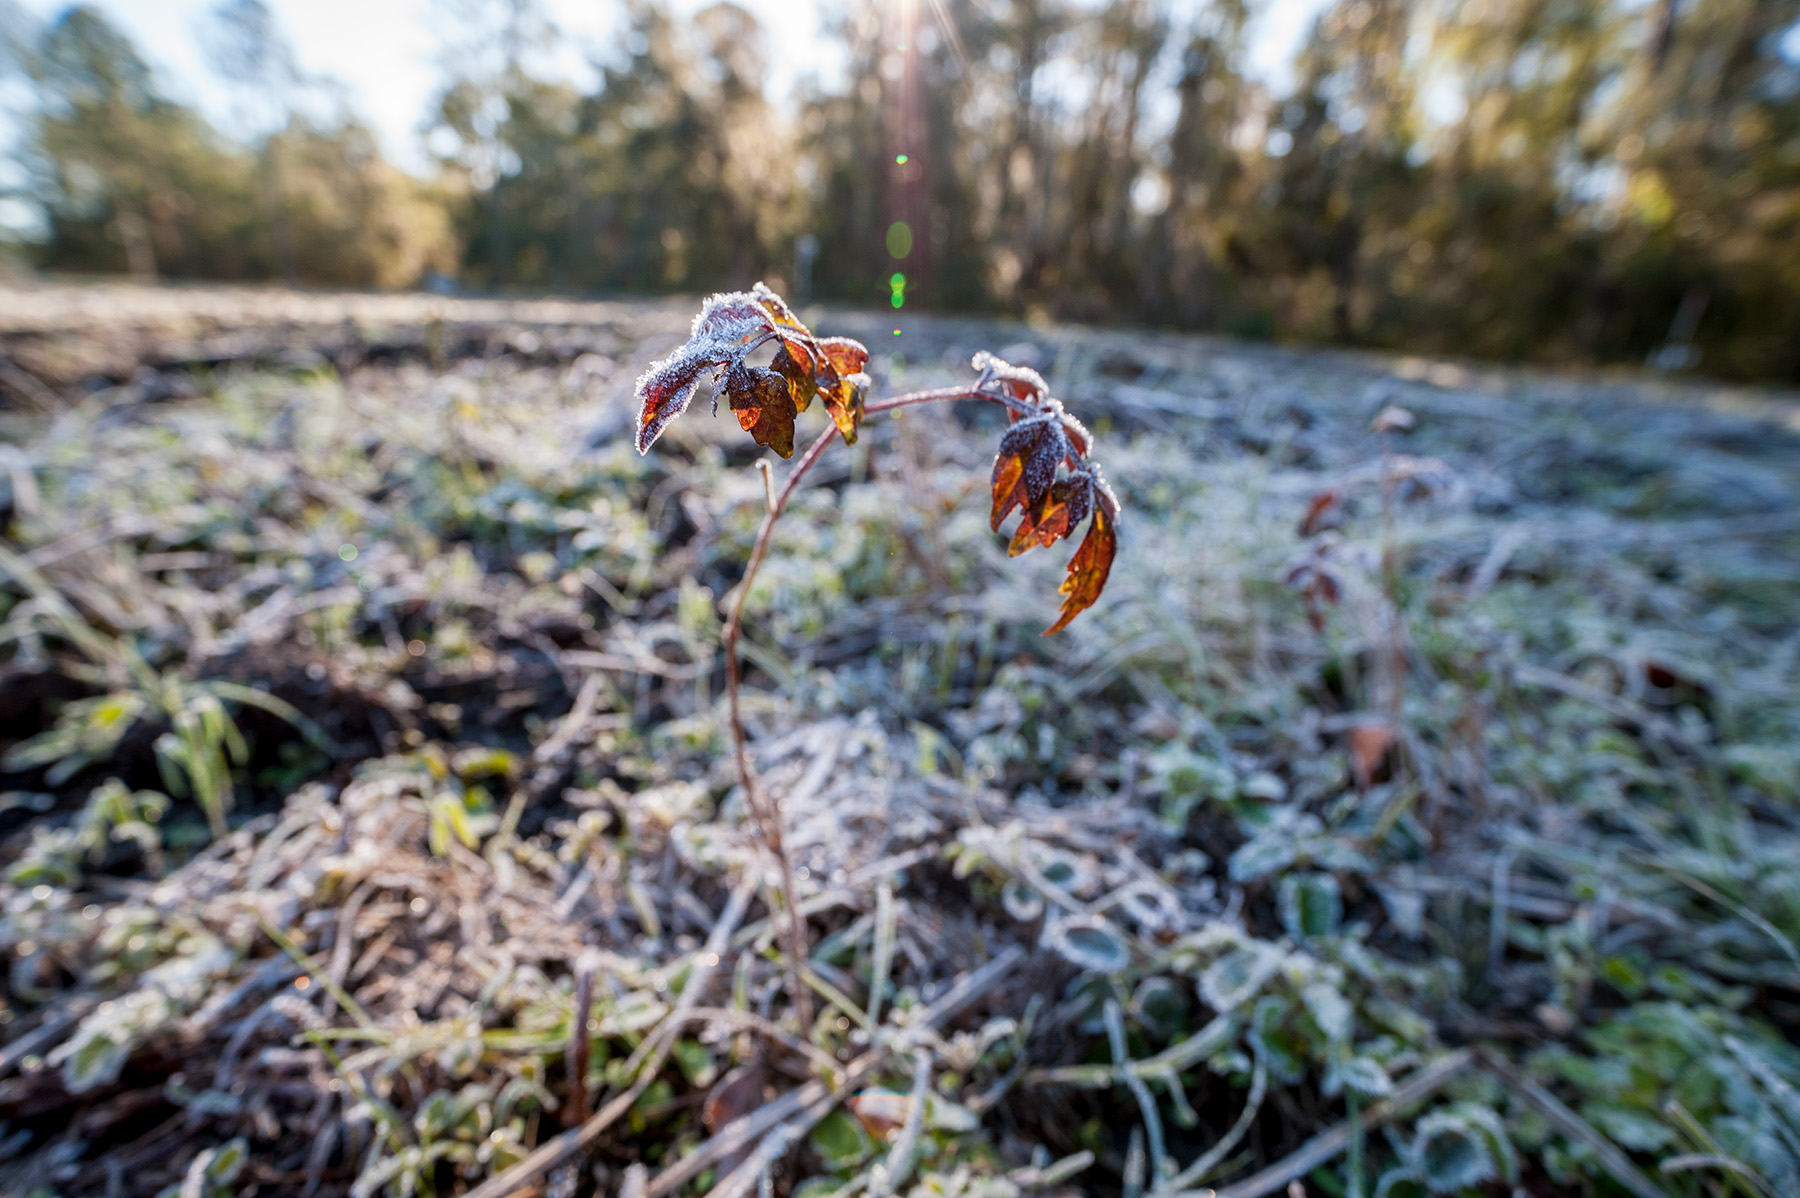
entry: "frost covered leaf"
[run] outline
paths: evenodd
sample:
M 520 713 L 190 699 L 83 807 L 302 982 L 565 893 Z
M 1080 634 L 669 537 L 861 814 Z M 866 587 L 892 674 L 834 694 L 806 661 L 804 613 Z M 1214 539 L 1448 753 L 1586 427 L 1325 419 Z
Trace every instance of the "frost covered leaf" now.
M 671 420 L 685 411 L 705 374 L 723 372 L 720 388 L 739 422 L 757 443 L 787 457 L 792 456 L 795 416 L 809 407 L 815 394 L 823 396 L 828 411 L 847 441 L 854 443 L 869 379 L 862 373 L 869 356 L 863 345 L 848 338 L 816 339 L 776 293 L 759 282 L 752 291 L 714 295 L 706 301 L 687 342 L 667 357 L 655 363 L 637 380 L 636 392 L 640 405 L 636 447 L 644 454 Z M 751 352 L 773 340 L 777 348 L 769 368 L 752 366 L 746 360 Z
M 1009 427 L 1003 436 L 991 474 L 992 505 L 990 523 L 995 531 L 1016 507 L 1031 513 L 1042 505 L 1052 490 L 1058 467 L 1071 452 L 1060 423 L 1052 412 L 1027 417 Z
M 729 293 L 710 296 L 696 318 L 688 341 L 667 357 L 654 363 L 636 382 L 635 392 L 640 404 L 636 449 L 645 454 L 671 420 L 685 412 L 704 374 L 731 363 L 738 362 L 773 331 L 773 322 L 764 308 L 748 293 Z
M 1182 1029 L 1188 1010 L 1188 999 L 1181 986 L 1168 977 L 1152 976 L 1141 982 L 1132 998 L 1131 1011 L 1135 1018 L 1160 1041 L 1167 1041 L 1174 1038 Z
M 1260 942 L 1250 942 L 1225 954 L 1203 972 L 1199 984 L 1202 997 L 1215 1011 L 1222 1013 L 1235 1008 L 1256 994 L 1281 966 L 1283 953 L 1274 946 Z
M 1284 929 L 1296 940 L 1336 935 L 1342 922 L 1342 903 L 1341 890 L 1336 878 L 1328 874 L 1304 873 L 1285 876 L 1279 884 L 1279 905 Z
M 1499 1172 L 1485 1136 L 1463 1117 L 1445 1112 L 1435 1112 L 1419 1119 L 1409 1153 L 1415 1177 L 1432 1193 L 1449 1194 L 1495 1179 Z
M 1366 1098 L 1382 1098 L 1393 1092 L 1393 1084 L 1389 1074 L 1377 1061 L 1365 1056 L 1356 1056 L 1329 1066 L 1322 1087 L 1326 1096 L 1334 1096 L 1347 1088 Z
M 875 1149 L 875 1143 L 865 1125 L 842 1109 L 833 1111 L 820 1121 L 811 1134 L 810 1139 L 827 1171 L 835 1171 L 855 1167 L 872 1155 Z M 851 1104 L 853 1109 L 858 1098 L 851 1098 Z
M 1002 892 L 1002 902 L 1005 909 L 1012 918 L 1021 922 L 1033 922 L 1043 914 L 1045 904 L 1042 896 L 1029 886 L 1021 882 L 1014 881 L 1007 883 Z
M 773 449 L 784 458 L 792 456 L 794 445 L 796 406 L 787 380 L 778 371 L 734 363 L 726 370 L 721 387 L 742 428 L 749 433 L 758 445 Z
M 1045 928 L 1042 942 L 1072 963 L 1086 970 L 1103 973 L 1117 973 L 1129 965 L 1129 951 L 1123 939 L 1103 918 L 1096 916 L 1076 916 L 1054 921 Z
M 1228 868 L 1230 878 L 1236 882 L 1249 882 L 1258 880 L 1276 872 L 1293 863 L 1297 854 L 1297 847 L 1291 834 L 1262 834 L 1248 841 L 1232 853 Z
M 1317 982 L 1307 986 L 1303 992 L 1303 1000 L 1308 1012 L 1330 1042 L 1344 1043 L 1350 1040 L 1354 1027 L 1354 1008 L 1336 986 L 1325 982 Z

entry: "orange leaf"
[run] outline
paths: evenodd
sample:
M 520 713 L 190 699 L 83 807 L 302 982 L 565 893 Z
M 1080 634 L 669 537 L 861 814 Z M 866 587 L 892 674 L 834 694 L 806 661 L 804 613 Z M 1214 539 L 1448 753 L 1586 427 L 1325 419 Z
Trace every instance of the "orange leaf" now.
M 811 341 L 811 333 L 792 311 L 780 295 L 759 281 L 752 289 L 751 297 L 760 304 L 776 325 L 789 329 L 796 330 L 804 337 Z
M 1359 791 L 1366 791 L 1372 782 L 1375 771 L 1381 765 L 1394 741 L 1394 731 L 1385 721 L 1355 724 L 1348 730 L 1348 742 L 1354 778 Z
M 780 349 L 770 365 L 770 369 L 781 375 L 786 381 L 795 412 L 804 412 L 810 405 L 813 397 L 819 389 L 814 373 L 811 354 L 805 345 L 782 338 Z
M 865 397 L 872 382 L 864 372 L 870 353 L 863 344 L 852 338 L 820 338 L 816 344 L 829 365 L 829 378 L 825 370 L 820 370 L 819 389 L 824 398 L 827 411 L 837 425 L 847 444 L 854 444 L 863 414 Z
M 1058 632 L 1096 601 L 1105 585 L 1116 553 L 1117 539 L 1114 523 L 1115 513 L 1107 501 L 1095 504 L 1092 524 L 1067 568 L 1067 576 L 1058 592 L 1065 596 L 1059 619 L 1045 632 L 1046 636 Z
M 1009 427 L 1003 436 L 991 475 L 992 491 L 991 526 L 995 531 L 1016 506 L 1030 513 L 1042 506 L 1054 482 L 1058 465 L 1068 453 L 1067 443 L 1056 420 L 1045 415 L 1024 420 Z
M 1057 481 L 1038 507 L 1025 512 L 1008 548 L 1009 556 L 1017 556 L 1035 545 L 1049 546 L 1059 539 L 1067 537 L 1080 518 L 1074 514 L 1073 494 L 1088 496 L 1091 492 L 1091 484 L 1085 479 Z M 1085 505 L 1080 509 L 1085 514 Z
M 794 450 L 795 412 L 788 380 L 773 370 L 739 365 L 727 369 L 722 387 L 742 428 L 749 432 L 757 444 L 773 449 L 784 458 L 791 457 Z

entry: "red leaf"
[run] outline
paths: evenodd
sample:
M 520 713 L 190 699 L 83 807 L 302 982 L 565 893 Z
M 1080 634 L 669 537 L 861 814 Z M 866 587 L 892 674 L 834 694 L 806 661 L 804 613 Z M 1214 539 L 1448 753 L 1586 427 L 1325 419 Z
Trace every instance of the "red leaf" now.
M 644 455 L 670 421 L 685 411 L 695 392 L 701 375 L 714 365 L 696 358 L 676 355 L 653 365 L 637 382 L 636 392 L 641 406 L 636 442 L 637 451 Z
M 1326 517 L 1338 506 L 1342 498 L 1341 494 L 1335 489 L 1327 489 L 1316 494 L 1310 502 L 1308 508 L 1297 529 L 1297 534 L 1303 538 L 1312 537 L 1324 527 Z
M 1116 553 L 1117 541 L 1115 524 L 1116 504 L 1110 502 L 1110 496 L 1095 505 L 1093 519 L 1088 531 L 1067 568 L 1067 576 L 1059 591 L 1065 596 L 1059 619 L 1043 634 L 1048 636 L 1059 631 L 1096 601 L 1105 585 Z

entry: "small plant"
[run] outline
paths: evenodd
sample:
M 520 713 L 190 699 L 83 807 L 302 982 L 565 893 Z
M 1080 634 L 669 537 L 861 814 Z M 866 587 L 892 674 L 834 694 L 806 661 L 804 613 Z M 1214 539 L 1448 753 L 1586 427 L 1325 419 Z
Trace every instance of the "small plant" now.
M 804 453 L 777 494 L 765 468 L 767 509 L 724 628 L 730 717 L 737 771 L 759 831 L 780 862 L 788 911 L 790 967 L 805 957 L 790 862 L 782 844 L 779 813 L 760 792 L 748 756 L 741 715 L 738 646 L 745 599 L 770 543 L 773 529 L 801 480 L 838 435 L 853 445 L 865 415 L 926 403 L 979 400 L 1004 406 L 1009 420 L 992 469 L 991 527 L 997 531 L 1016 509 L 1022 514 L 1008 547 L 1010 556 L 1069 537 L 1085 521 L 1089 527 L 1068 567 L 1059 617 L 1044 634 L 1055 634 L 1098 599 L 1116 554 L 1119 501 L 1090 457 L 1092 434 L 1062 408 L 1039 373 L 979 352 L 971 363 L 980 376 L 969 386 L 916 392 L 869 403 L 868 348 L 851 338 L 815 338 L 777 293 L 759 282 L 750 292 L 716 294 L 706 301 L 686 342 L 647 370 L 635 383 L 640 412 L 635 447 L 643 455 L 691 402 L 703 377 L 713 374 L 720 394 L 754 441 L 788 459 L 794 454 L 796 418 L 819 397 L 832 422 Z M 750 355 L 771 344 L 775 351 L 767 367 L 749 364 Z M 791 985 L 804 1017 L 809 1005 L 796 972 Z
M 102 696 L 68 702 L 48 729 L 9 748 L 0 758 L 0 771 L 18 771 L 47 766 L 46 781 L 56 787 L 93 765 L 111 759 L 128 733 L 141 723 L 164 722 L 168 728 L 153 742 L 157 765 L 169 794 L 193 798 L 204 812 L 213 837 L 224 836 L 234 799 L 233 769 L 249 762 L 249 746 L 225 704 L 256 707 L 286 721 L 320 751 L 333 747 L 329 737 L 309 718 L 275 695 L 223 679 L 194 680 L 152 666 L 128 638 L 102 635 L 26 560 L 0 546 L 0 578 L 13 578 L 33 599 L 48 621 L 89 660 L 91 676 L 109 689 Z M 17 633 L 0 633 L 0 641 Z

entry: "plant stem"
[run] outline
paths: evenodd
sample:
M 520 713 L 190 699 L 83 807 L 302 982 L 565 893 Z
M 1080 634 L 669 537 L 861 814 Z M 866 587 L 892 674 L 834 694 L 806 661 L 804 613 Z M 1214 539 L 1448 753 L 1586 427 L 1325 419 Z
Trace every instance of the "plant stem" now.
M 730 720 L 738 778 L 761 836 L 776 858 L 781 872 L 782 901 L 785 907 L 788 985 L 790 997 L 799 1013 L 802 1036 L 808 1035 L 813 1021 L 811 997 L 801 978 L 801 967 L 806 955 L 806 940 L 791 859 L 784 844 L 779 807 L 763 793 L 750 760 L 741 712 L 739 646 L 744 606 L 755 576 L 766 555 L 775 525 L 801 479 L 839 432 L 833 423 L 807 450 L 789 476 L 773 503 L 767 506 L 749 562 L 735 594 L 722 635 L 726 661 Z
M 958 401 L 964 399 L 987 399 L 999 402 L 996 398 L 966 386 L 959 386 L 914 392 L 867 404 L 864 410 L 867 415 L 925 403 Z
M 800 482 L 839 433 L 834 422 L 807 449 L 788 476 L 779 493 L 765 503 L 766 509 L 751 555 L 734 596 L 723 631 L 723 649 L 726 662 L 730 724 L 737 775 L 759 833 L 778 861 L 786 920 L 785 935 L 789 992 L 800 1016 L 802 1035 L 810 1029 L 813 1013 L 811 997 L 800 973 L 807 954 L 805 929 L 800 913 L 792 861 L 783 839 L 780 806 L 763 792 L 750 759 L 741 708 L 741 668 L 738 650 L 745 604 L 755 577 L 766 556 L 775 526 Z M 925 403 L 988 397 L 965 386 L 910 393 L 867 405 L 865 413 L 875 413 Z M 769 475 L 765 472 L 765 496 L 770 489 Z

